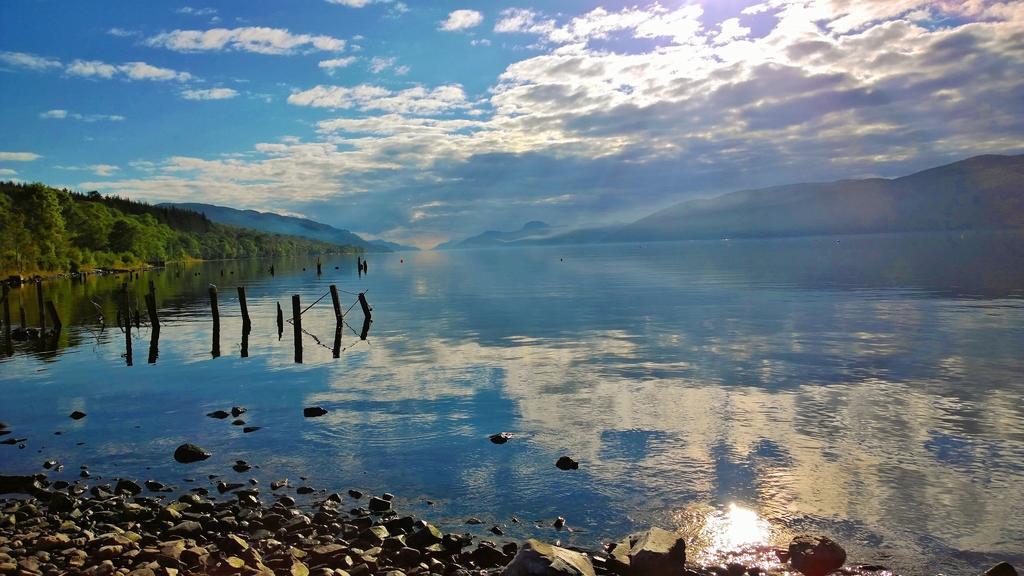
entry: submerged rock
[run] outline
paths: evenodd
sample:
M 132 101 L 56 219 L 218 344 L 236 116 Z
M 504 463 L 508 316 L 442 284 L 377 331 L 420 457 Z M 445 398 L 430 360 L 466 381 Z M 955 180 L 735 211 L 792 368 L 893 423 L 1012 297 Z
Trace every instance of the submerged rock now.
M 502 432 L 489 436 L 490 441 L 495 444 L 504 444 L 514 436 L 510 433 L 506 432 Z
M 513 559 L 503 571 L 503 576 L 595 576 L 594 568 L 589 558 L 584 554 L 530 539 L 520 548 Z
M 229 413 L 222 410 L 217 410 L 207 414 L 208 417 L 219 419 L 224 419 L 228 417 Z
M 247 411 L 247 408 L 238 406 L 235 406 L 231 408 L 231 415 L 236 418 Z
M 188 443 L 186 443 L 179 446 L 174 453 L 174 459 L 181 463 L 192 463 L 204 460 L 212 456 L 209 452 L 198 446 Z
M 75 420 L 79 420 L 85 417 L 86 417 L 86 413 L 76 410 L 69 415 L 70 418 Z
M 985 572 L 983 576 L 1017 576 L 1018 574 L 1014 567 L 1007 562 L 1000 562 Z
M 328 411 L 321 407 L 317 406 L 315 407 L 308 407 L 304 408 L 303 413 L 304 417 L 317 417 L 325 415 Z
M 821 536 L 799 535 L 792 540 L 788 548 L 790 565 L 797 570 L 808 576 L 823 576 L 840 568 L 846 560 L 846 553 L 844 549 L 829 538 Z
M 561 456 L 556 462 L 555 466 L 562 470 L 574 470 L 579 468 L 579 463 L 571 458 L 567 456 Z

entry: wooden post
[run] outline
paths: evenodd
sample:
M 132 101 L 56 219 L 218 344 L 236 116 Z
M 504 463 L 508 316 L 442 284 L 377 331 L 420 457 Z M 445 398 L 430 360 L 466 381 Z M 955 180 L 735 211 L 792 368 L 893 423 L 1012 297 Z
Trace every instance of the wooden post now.
M 214 358 L 220 357 L 220 342 L 219 344 L 220 329 L 218 299 L 218 290 L 212 283 L 209 287 L 209 295 L 213 320 L 213 332 L 212 349 L 211 353 Z
M 38 309 L 40 331 L 45 331 L 46 323 L 44 303 L 44 299 L 42 281 L 36 282 L 37 305 Z
M 126 354 L 126 362 L 127 366 L 133 366 L 132 352 L 130 303 L 127 283 L 123 283 L 122 291 L 123 293 L 122 299 L 124 326 Z
M 360 339 L 365 341 L 367 338 L 371 323 L 371 319 L 365 316 L 360 335 Z
M 248 333 L 251 329 L 251 323 L 248 311 L 246 297 L 246 290 L 244 286 L 239 286 L 237 289 L 241 311 L 243 319 L 243 331 Z
M 361 307 L 363 312 L 366 319 L 371 319 L 372 317 L 371 310 L 365 297 L 364 293 L 359 293 L 358 298 Z
M 27 325 L 26 318 L 26 314 L 23 302 L 19 301 L 19 310 L 20 326 L 22 330 L 26 329 Z
M 48 300 L 46 303 L 48 313 L 51 319 L 51 323 L 56 331 L 60 331 L 62 327 L 62 324 L 57 310 L 52 300 Z
M 160 331 L 159 326 L 155 325 L 151 331 L 151 335 L 148 358 L 148 364 L 155 364 L 158 357 L 158 351 Z
M 320 276 L 322 272 L 321 267 L 321 262 L 319 257 L 318 257 L 316 265 L 317 269 L 317 275 Z
M 293 295 L 292 300 L 294 345 L 295 363 L 302 363 L 301 318 L 300 295 Z
M 336 324 L 336 328 L 334 337 L 334 341 L 332 350 L 333 356 L 336 359 L 340 357 L 341 343 L 343 327 L 343 323 L 339 322 Z
M 277 302 L 277 324 L 279 339 L 280 340 L 283 334 L 283 312 L 279 302 Z
M 338 291 L 335 284 L 330 285 L 330 291 L 333 305 L 336 317 L 336 322 L 340 324 L 343 320 L 343 314 L 341 308 Z
M 269 271 L 272 277 L 275 276 L 275 268 L 273 264 L 270 267 Z

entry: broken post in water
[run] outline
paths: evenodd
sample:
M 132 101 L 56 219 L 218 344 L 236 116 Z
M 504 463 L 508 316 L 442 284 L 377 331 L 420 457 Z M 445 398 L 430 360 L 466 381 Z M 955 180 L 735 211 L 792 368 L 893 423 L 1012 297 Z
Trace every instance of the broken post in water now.
M 292 295 L 292 306 L 293 316 L 292 320 L 293 324 L 294 345 L 295 361 L 297 363 L 302 363 L 301 319 L 300 296 L 298 295 Z
M 322 272 L 320 258 L 318 257 L 316 265 L 317 273 L 318 276 L 320 276 Z
M 246 290 L 244 286 L 239 286 L 237 289 L 243 321 L 243 332 L 248 333 L 251 329 L 251 323 L 247 307 Z
M 342 322 L 337 322 L 336 327 L 332 351 L 333 357 L 336 359 L 340 357 L 341 345 L 342 331 L 344 326 Z
M 279 340 L 282 338 L 283 332 L 283 312 L 279 302 L 277 302 L 277 324 Z
M 56 333 L 60 331 L 62 327 L 62 323 L 59 316 L 58 312 L 52 300 L 48 300 L 46 303 L 48 313 L 51 319 L 51 323 Z
M 122 316 L 124 323 L 126 358 L 126 362 L 127 366 L 132 366 L 133 362 L 132 354 L 130 302 L 129 299 L 128 284 L 123 282 L 122 289 L 122 301 L 123 311 Z
M 369 306 L 364 294 L 361 292 L 358 296 L 358 300 L 364 314 L 364 320 L 360 336 L 361 340 L 366 340 L 372 320 L 371 308 Z
M 343 321 L 343 314 L 341 308 L 338 292 L 336 285 L 331 284 L 329 288 L 331 294 L 333 306 L 336 317 L 336 322 L 340 325 Z
M 218 303 L 218 293 L 216 285 L 210 284 L 209 289 L 209 295 L 213 320 L 212 349 L 211 353 L 214 358 L 220 357 L 220 345 L 219 341 L 220 333 L 219 310 Z
M 41 331 L 45 331 L 46 324 L 44 304 L 44 299 L 42 281 L 36 282 L 37 305 L 39 317 L 39 326 Z
M 159 326 L 154 326 L 151 331 L 151 335 L 149 348 L 148 361 L 149 364 L 155 364 L 158 357 L 158 351 L 160 331 Z
M 273 264 L 269 267 L 269 272 L 272 277 L 275 276 L 275 268 Z
M 155 293 L 152 288 L 152 283 L 150 292 L 145 295 L 145 301 L 152 331 L 159 332 L 160 328 L 159 318 L 158 318 Z

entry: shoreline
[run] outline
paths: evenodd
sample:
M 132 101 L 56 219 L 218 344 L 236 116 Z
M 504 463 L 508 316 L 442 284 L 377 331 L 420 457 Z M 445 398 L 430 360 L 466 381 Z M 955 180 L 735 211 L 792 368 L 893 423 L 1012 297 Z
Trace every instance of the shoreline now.
M 503 540 L 499 526 L 492 528 L 495 538 L 482 538 L 468 533 L 444 532 L 432 523 L 395 511 L 392 494 L 368 495 L 353 489 L 341 494 L 275 481 L 262 490 L 258 480 L 229 484 L 214 474 L 207 478 L 212 487 L 196 486 L 183 492 L 153 479 L 141 482 L 125 479 L 90 481 L 86 466 L 77 481 L 50 481 L 45 474 L 0 477 L 0 574 L 48 576 L 67 573 L 92 575 L 173 576 L 196 574 L 247 574 L 305 576 L 427 575 L 466 576 L 477 574 L 600 576 L 763 576 L 801 572 L 807 576 L 893 574 L 883 566 L 845 565 L 846 554 L 839 545 L 824 537 L 797 536 L 787 550 L 761 546 L 726 552 L 732 561 L 705 565 L 691 562 L 684 535 L 655 528 L 623 538 L 596 551 L 530 539 L 525 542 Z M 1003 562 L 984 573 L 988 576 L 1014 576 L 1013 568 Z M 248 470 L 248 463 L 237 461 L 235 471 Z M 43 467 L 57 469 L 62 465 L 49 460 Z M 471 517 L 465 524 L 482 523 Z

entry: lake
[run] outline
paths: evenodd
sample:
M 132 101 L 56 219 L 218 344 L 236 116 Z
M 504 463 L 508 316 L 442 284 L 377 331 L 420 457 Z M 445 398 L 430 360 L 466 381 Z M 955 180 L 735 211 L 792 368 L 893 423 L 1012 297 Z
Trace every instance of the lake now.
M 368 255 L 368 274 L 357 275 L 354 256 L 323 257 L 323 275 L 315 275 L 315 258 L 274 262 L 248 261 L 209 262 L 142 273 L 131 281 L 129 300 L 144 311 L 142 327 L 133 331 L 133 366 L 126 366 L 124 334 L 115 325 L 123 275 L 44 283 L 66 324 L 57 341 L 4 342 L 0 355 L 0 418 L 26 446 L 0 446 L 0 472 L 35 473 L 52 457 L 66 466 L 49 477 L 75 480 L 83 463 L 95 477 L 156 478 L 184 489 L 208 484 L 207 477 L 290 481 L 336 491 L 352 488 L 396 494 L 401 507 L 437 521 L 445 529 L 480 533 L 499 522 L 510 540 L 531 536 L 589 547 L 651 524 L 700 531 L 709 542 L 704 553 L 752 542 L 784 543 L 803 530 L 830 535 L 846 547 L 852 562 L 880 563 L 904 573 L 976 574 L 1000 559 L 1024 565 L 1024 238 L 1018 235 L 944 235 L 876 236 L 577 246 Z M 346 310 L 363 291 L 374 311 L 368 339 L 359 338 L 363 317 L 358 304 L 347 312 L 338 358 L 334 358 L 335 319 L 329 296 L 303 314 L 303 363 L 295 363 L 290 324 L 278 339 L 276 304 L 290 317 L 292 294 L 306 307 L 336 283 Z M 156 288 L 162 328 L 153 364 L 142 296 L 150 279 Z M 218 285 L 221 316 L 220 357 L 214 358 L 207 286 Z M 181 442 L 194 442 L 214 453 L 208 461 L 179 465 L 170 455 Z M 252 329 L 243 358 L 237 285 L 246 286 Z M 242 417 L 253 433 L 205 414 L 238 405 L 249 409 Z M 30 326 L 36 323 L 35 286 L 12 290 L 12 303 L 24 302 Z M 580 470 L 560 471 L 553 464 L 563 454 L 580 461 Z M 515 435 L 506 445 L 492 445 L 487 436 L 504 430 Z M 229 470 L 237 458 L 259 467 L 242 475 Z M 303 418 L 305 406 L 324 406 L 325 417 Z M 562 515 L 573 532 L 550 527 Z M 74 409 L 89 414 L 77 422 L 67 417 Z M 486 522 L 465 527 L 470 515 Z

